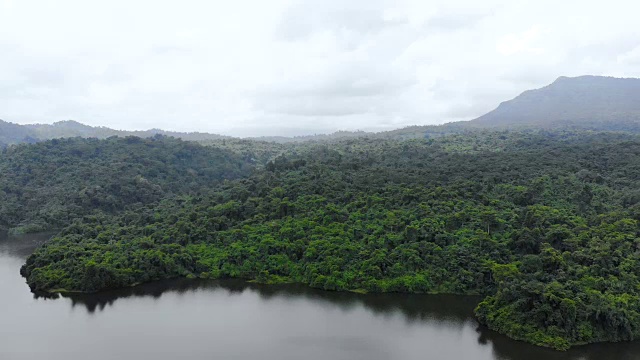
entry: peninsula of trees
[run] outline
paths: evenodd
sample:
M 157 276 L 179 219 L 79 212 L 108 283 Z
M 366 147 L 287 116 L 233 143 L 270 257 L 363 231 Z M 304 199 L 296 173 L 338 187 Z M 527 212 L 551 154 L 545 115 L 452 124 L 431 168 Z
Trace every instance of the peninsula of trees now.
M 37 182 L 13 176 L 21 193 L 41 199 L 47 208 L 13 206 L 13 218 L 51 224 L 68 220 L 48 211 L 65 206 L 77 216 L 53 239 L 30 256 L 21 271 L 34 291 L 97 291 L 174 277 L 240 278 L 269 283 L 296 282 L 329 290 L 478 294 L 486 296 L 475 311 L 481 323 L 514 338 L 560 349 L 589 342 L 631 340 L 640 337 L 640 235 L 640 138 L 634 135 L 597 133 L 483 132 L 427 140 L 350 139 L 330 143 L 291 145 L 262 165 L 249 163 L 231 149 L 239 144 L 203 147 L 170 139 L 76 140 L 64 142 L 64 153 L 51 152 L 52 141 L 10 150 L 2 155 L 4 164 L 25 151 L 30 153 L 19 161 L 29 174 L 49 168 Z M 132 168 L 64 160 L 81 149 L 110 153 L 109 147 L 135 150 L 142 159 Z M 66 179 L 55 195 L 70 202 L 48 199 L 49 183 L 58 184 L 53 164 L 68 164 L 64 173 L 78 175 Z M 153 170 L 154 162 L 146 152 L 164 154 L 168 160 Z M 130 156 L 132 151 L 116 151 L 109 164 L 127 164 L 116 158 Z M 175 155 L 189 145 L 193 156 Z

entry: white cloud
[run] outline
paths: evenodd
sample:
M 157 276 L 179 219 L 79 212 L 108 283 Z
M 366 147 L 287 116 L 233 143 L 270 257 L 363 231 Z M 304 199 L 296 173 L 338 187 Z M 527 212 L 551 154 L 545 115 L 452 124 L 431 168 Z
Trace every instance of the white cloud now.
M 617 56 L 617 62 L 623 65 L 637 66 L 640 65 L 640 45 L 632 50 L 624 53 Z
M 513 33 L 506 35 L 500 39 L 496 46 L 498 52 L 504 55 L 513 55 L 519 53 L 527 53 L 539 55 L 544 53 L 544 48 L 535 46 L 543 32 L 541 25 L 536 25 L 521 33 Z
M 186 0 L 181 2 L 152 0 L 95 2 L 76 0 L 43 0 L 3 1 L 0 13 L 0 118 L 16 122 L 50 122 L 72 118 L 89 124 L 131 129 L 155 127 L 185 131 L 194 130 L 243 135 L 320 133 L 343 129 L 381 130 L 416 124 L 426 124 L 473 118 L 525 90 L 546 85 L 560 75 L 572 76 L 586 74 L 624 76 L 640 76 L 638 49 L 640 45 L 636 16 L 640 6 L 624 0 L 610 0 L 605 7 L 598 1 L 582 1 L 579 6 L 551 1 L 455 1 L 385 0 L 233 1 Z

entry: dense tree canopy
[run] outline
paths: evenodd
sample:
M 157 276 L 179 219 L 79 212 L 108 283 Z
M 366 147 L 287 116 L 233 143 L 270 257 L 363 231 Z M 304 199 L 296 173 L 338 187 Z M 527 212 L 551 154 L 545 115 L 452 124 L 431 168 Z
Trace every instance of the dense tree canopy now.
M 114 137 L 104 140 L 75 138 L 65 139 L 56 139 L 31 145 L 15 145 L 0 151 L 0 228 L 9 228 L 16 232 L 38 231 L 66 226 L 76 217 L 99 212 L 116 213 L 127 208 L 153 203 L 176 194 L 198 193 L 204 188 L 213 188 L 223 180 L 241 177 L 249 173 L 252 166 L 250 162 L 233 152 L 213 146 L 205 147 L 198 144 L 160 136 L 146 139 L 135 137 L 118 138 Z
M 640 284 L 637 277 L 640 271 L 640 138 L 624 134 L 518 132 L 479 132 L 427 140 L 348 139 L 329 143 L 282 145 L 257 144 L 254 152 L 250 143 L 231 142 L 203 152 L 203 157 L 216 156 L 217 161 L 195 161 L 175 172 L 206 172 L 199 166 L 217 164 L 210 178 L 235 177 L 241 173 L 242 164 L 223 151 L 235 151 L 242 160 L 260 157 L 266 163 L 245 177 L 213 186 L 183 179 L 166 188 L 181 195 L 120 212 L 74 213 L 79 216 L 55 238 L 31 255 L 21 271 L 34 291 L 96 291 L 178 276 L 211 278 L 234 277 L 266 282 L 298 282 L 329 290 L 479 294 L 486 296 L 476 310 L 480 322 L 511 337 L 560 349 L 581 343 L 638 339 L 640 335 Z M 123 149 L 137 145 L 114 139 Z M 159 178 L 152 172 L 144 172 L 144 178 Z M 174 152 L 189 144 L 176 142 Z M 35 147 L 17 149 L 26 153 Z M 31 181 L 44 180 L 24 175 Z

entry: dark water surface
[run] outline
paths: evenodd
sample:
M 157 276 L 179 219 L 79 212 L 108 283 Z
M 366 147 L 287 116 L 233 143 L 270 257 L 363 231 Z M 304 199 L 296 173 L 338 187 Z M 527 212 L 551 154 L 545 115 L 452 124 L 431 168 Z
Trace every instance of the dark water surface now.
M 464 359 L 547 360 L 607 359 L 618 360 L 640 359 L 640 342 L 583 346 L 564 353 L 539 348 L 509 339 L 479 326 L 473 317 L 473 308 L 479 299 L 472 297 L 392 294 L 375 294 L 365 295 L 319 291 L 300 286 L 264 286 L 234 281 L 199 281 L 177 280 L 91 295 L 61 297 L 57 299 L 35 298 L 19 274 L 19 268 L 35 246 L 49 237 L 45 234 L 10 237 L 0 235 L 0 360 L 27 359 L 259 359 L 263 360 L 414 359 L 460 360 Z

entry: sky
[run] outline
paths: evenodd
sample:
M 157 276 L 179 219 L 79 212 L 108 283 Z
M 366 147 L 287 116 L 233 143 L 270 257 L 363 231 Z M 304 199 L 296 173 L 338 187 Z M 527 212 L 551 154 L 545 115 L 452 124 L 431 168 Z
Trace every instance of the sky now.
M 156 128 L 178 131 L 201 131 L 237 136 L 305 135 L 345 130 L 382 131 L 413 125 L 437 124 L 476 118 L 525 90 L 545 86 L 560 76 L 601 75 L 620 77 L 640 77 L 640 27 L 637 20 L 640 3 L 630 0 L 584 1 L 484 1 L 274 0 L 183 0 L 179 1 L 145 0 L 0 0 L 0 119 L 17 123 L 48 123 L 71 119 L 90 125 L 129 130 Z

